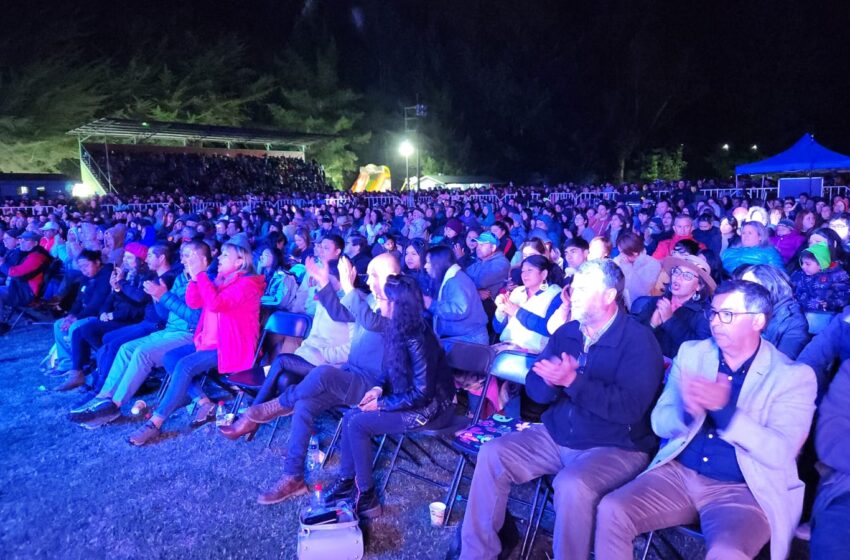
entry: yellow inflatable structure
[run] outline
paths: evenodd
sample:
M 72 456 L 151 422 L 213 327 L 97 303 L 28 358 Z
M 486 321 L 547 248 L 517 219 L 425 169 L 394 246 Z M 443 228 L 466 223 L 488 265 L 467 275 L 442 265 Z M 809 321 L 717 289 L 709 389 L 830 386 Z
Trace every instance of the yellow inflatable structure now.
M 390 167 L 383 165 L 370 164 L 360 168 L 359 176 L 354 183 L 351 189 L 352 193 L 373 192 L 389 192 L 391 189 L 391 176 Z

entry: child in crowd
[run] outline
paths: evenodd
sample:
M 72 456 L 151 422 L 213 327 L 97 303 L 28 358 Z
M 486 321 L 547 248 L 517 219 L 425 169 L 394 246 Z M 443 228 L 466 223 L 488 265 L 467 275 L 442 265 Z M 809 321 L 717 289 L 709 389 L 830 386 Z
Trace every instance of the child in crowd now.
M 839 312 L 847 303 L 850 296 L 850 279 L 846 271 L 836 262 L 832 262 L 830 250 L 825 243 L 815 243 L 801 253 L 800 260 L 801 270 L 796 271 L 791 278 L 795 296 L 805 312 L 818 311 Z

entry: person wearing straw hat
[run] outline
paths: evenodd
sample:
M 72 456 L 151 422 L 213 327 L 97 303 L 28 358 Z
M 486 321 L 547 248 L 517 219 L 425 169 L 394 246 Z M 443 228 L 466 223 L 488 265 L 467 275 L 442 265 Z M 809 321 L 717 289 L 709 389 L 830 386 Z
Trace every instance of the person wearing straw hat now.
M 662 262 L 662 266 L 670 279 L 662 296 L 636 298 L 632 306 L 632 314 L 642 323 L 652 328 L 665 356 L 674 357 L 682 343 L 689 340 L 702 340 L 711 337 L 710 327 L 703 313 L 717 285 L 711 277 L 711 270 L 707 262 L 698 256 L 684 254 L 665 258 Z

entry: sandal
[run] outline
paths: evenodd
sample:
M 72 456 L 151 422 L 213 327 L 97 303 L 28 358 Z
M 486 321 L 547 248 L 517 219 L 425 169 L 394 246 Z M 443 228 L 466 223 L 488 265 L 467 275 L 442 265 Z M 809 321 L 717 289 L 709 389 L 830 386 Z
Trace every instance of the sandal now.
M 207 403 L 197 405 L 195 412 L 190 423 L 190 427 L 197 428 L 202 426 L 207 423 L 214 421 L 216 417 L 216 404 L 211 401 L 205 402 Z
M 146 444 L 157 438 L 161 434 L 161 430 L 151 421 L 146 421 L 139 429 L 129 436 L 128 441 L 131 444 L 135 446 L 141 446 Z

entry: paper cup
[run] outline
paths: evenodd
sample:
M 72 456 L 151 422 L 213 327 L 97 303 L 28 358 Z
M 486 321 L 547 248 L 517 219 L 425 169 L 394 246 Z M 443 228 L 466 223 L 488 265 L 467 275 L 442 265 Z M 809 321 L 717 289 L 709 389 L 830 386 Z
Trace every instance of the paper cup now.
M 432 502 L 429 506 L 431 524 L 432 526 L 439 527 L 443 525 L 446 509 L 446 505 L 442 502 Z

